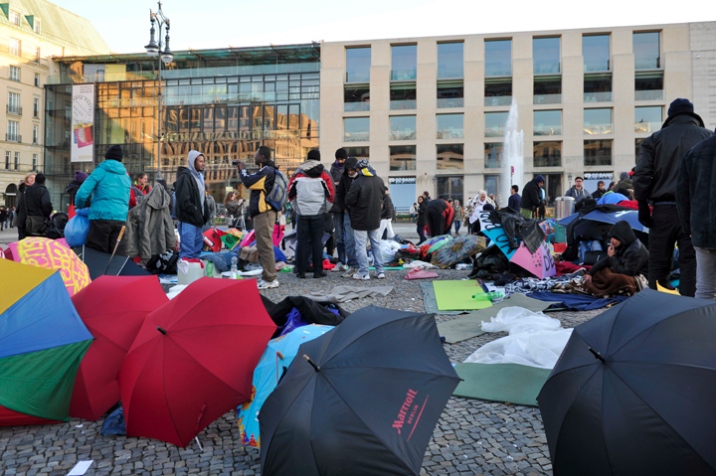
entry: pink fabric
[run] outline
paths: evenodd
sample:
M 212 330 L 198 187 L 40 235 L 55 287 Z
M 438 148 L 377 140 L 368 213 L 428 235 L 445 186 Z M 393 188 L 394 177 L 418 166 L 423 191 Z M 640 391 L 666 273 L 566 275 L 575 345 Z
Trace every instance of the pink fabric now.
M 428 271 L 421 268 L 413 268 L 405 275 L 404 279 L 408 280 L 421 279 L 429 279 L 438 277 L 437 273 L 433 271 Z

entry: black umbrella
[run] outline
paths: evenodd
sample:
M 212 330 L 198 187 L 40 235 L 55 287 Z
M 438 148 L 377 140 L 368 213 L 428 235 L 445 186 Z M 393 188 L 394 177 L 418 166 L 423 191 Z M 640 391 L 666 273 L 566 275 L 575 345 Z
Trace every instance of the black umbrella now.
M 87 266 L 90 274 L 91 279 L 95 279 L 102 275 L 125 276 L 141 276 L 150 274 L 143 268 L 134 263 L 132 259 L 125 256 L 113 255 L 84 246 L 73 247 L 73 250 Z
M 538 397 L 555 475 L 714 475 L 716 467 L 716 302 L 645 290 L 623 303 L 576 327 L 558 362 Z
M 295 359 L 279 384 L 265 402 L 260 413 L 261 457 L 264 476 L 281 475 L 392 475 L 419 474 L 425 450 L 438 418 L 459 380 L 442 347 L 433 316 L 369 306 L 352 314 L 332 331 L 314 340 L 301 345 Z

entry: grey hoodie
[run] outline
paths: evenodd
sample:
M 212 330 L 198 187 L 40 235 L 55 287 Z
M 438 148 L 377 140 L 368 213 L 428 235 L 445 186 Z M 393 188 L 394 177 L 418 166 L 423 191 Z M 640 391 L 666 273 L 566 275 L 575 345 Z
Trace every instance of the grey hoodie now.
M 203 173 L 199 172 L 195 169 L 195 161 L 197 157 L 204 155 L 200 152 L 195 150 L 191 150 L 188 154 L 187 161 L 187 167 L 191 173 L 195 180 L 200 191 L 200 207 L 202 210 L 204 206 L 205 194 L 205 184 L 204 180 Z

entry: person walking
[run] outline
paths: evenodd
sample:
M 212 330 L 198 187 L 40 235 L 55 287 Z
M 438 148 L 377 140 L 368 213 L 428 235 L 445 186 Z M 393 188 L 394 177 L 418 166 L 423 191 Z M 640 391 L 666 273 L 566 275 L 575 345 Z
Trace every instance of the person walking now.
M 356 163 L 358 175 L 350 186 L 345 198 L 345 203 L 349 211 L 351 227 L 353 228 L 355 237 L 355 254 L 360 267 L 352 277 L 357 280 L 370 280 L 369 265 L 367 251 L 367 243 L 369 239 L 377 278 L 384 279 L 385 275 L 378 231 L 380 224 L 380 216 L 386 187 L 383 181 L 369 165 L 368 160 L 362 159 Z
M 339 148 L 334 153 L 335 160 L 330 169 L 330 174 L 333 180 L 334 188 L 336 191 L 336 198 L 333 203 L 330 212 L 334 224 L 333 238 L 338 257 L 338 262 L 333 270 L 337 272 L 342 271 L 346 271 L 347 261 L 345 248 L 344 229 L 344 204 L 337 199 L 338 186 L 345 170 L 345 165 L 347 157 L 347 151 L 343 148 Z
M 176 215 L 178 222 L 177 228 L 180 236 L 180 259 L 190 260 L 199 258 L 203 245 L 203 228 L 210 218 L 209 206 L 205 194 L 205 183 L 203 174 L 205 167 L 205 157 L 200 151 L 192 150 L 187 154 L 187 167 L 179 166 L 177 173 L 177 179 L 175 192 L 176 198 Z
M 257 284 L 259 290 L 279 287 L 277 278 L 275 258 L 272 236 L 277 219 L 278 210 L 274 209 L 265 199 L 274 186 L 277 167 L 271 159 L 271 150 L 266 146 L 260 146 L 254 154 L 254 163 L 260 168 L 256 173 L 249 174 L 243 161 L 238 161 L 237 166 L 242 183 L 251 191 L 248 212 L 255 234 L 260 261 L 263 269 L 262 277 Z
M 541 194 L 541 190 L 544 185 L 545 180 L 542 175 L 538 175 L 524 186 L 520 207 L 520 212 L 522 216 L 528 219 L 533 219 L 537 210 L 542 202 Z
M 521 197 L 519 193 L 519 185 L 512 185 L 510 191 L 510 196 L 508 199 L 508 209 L 516 213 L 520 213 L 521 203 Z
M 636 199 L 638 203 L 638 215 L 640 223 L 649 228 L 649 288 L 656 289 L 657 283 L 664 287 L 673 289 L 669 282 L 674 249 L 674 244 L 678 242 L 681 278 L 679 290 L 680 294 L 693 297 L 696 290 L 696 262 L 695 251 L 688 233 L 684 232 L 676 204 L 677 183 L 682 160 L 691 147 L 712 135 L 711 131 L 705 128 L 702 118 L 694 113 L 694 106 L 688 99 L 678 98 L 670 104 L 667 118 L 661 129 L 642 141 L 640 153 L 632 180 Z
M 455 235 L 458 236 L 462 223 L 464 219 L 464 210 L 459 200 L 455 199 L 452 204 L 454 211 L 454 221 Z
M 46 178 L 44 174 L 40 173 L 35 176 L 35 183 L 26 190 L 25 194 L 27 214 L 26 227 L 26 231 L 27 235 L 40 236 L 44 235 L 48 230 L 46 225 L 52 215 L 53 207 L 51 201 L 49 192 L 45 186 Z
M 325 226 L 324 215 L 331 207 L 333 177 L 324 175 L 324 168 L 320 161 L 320 151 L 314 148 L 307 154 L 307 161 L 300 165 L 289 185 L 288 197 L 292 204 L 297 216 L 296 271 L 297 277 L 303 279 L 308 269 L 309 253 L 312 261 L 314 279 L 326 276 L 323 270 L 323 235 Z
M 113 145 L 106 151 L 105 158 L 84 181 L 75 195 L 75 207 L 80 208 L 90 207 L 89 215 L 90 227 L 86 243 L 88 247 L 107 253 L 112 253 L 122 228 L 125 225 L 129 208 L 131 181 L 122 162 L 123 154 L 120 145 Z M 123 256 L 125 249 L 125 244 L 120 242 L 117 253 Z
M 14 207 L 10 207 L 8 213 L 9 227 L 13 229 L 15 221 L 15 216 L 16 208 L 13 206 Z
M 379 239 L 383 239 L 384 232 L 386 234 L 386 238 L 391 240 L 395 235 L 392 225 L 392 222 L 396 216 L 395 208 L 390 195 L 388 187 L 385 187 L 385 193 L 381 213 L 381 219 L 378 233 Z
M 712 136 L 695 145 L 686 155 L 681 162 L 676 190 L 676 204 L 684 235 L 690 236 L 695 251 L 696 269 L 695 297 L 699 298 L 716 300 L 716 210 L 712 207 L 716 200 L 716 136 Z

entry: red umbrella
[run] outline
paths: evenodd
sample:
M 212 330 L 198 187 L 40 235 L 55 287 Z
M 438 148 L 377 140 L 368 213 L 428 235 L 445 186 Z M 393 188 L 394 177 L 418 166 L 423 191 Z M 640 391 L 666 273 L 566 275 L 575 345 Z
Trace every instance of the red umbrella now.
M 175 298 L 148 316 L 124 361 L 119 376 L 120 388 L 128 436 L 142 436 L 154 438 L 184 447 L 204 428 L 231 409 L 250 399 L 253 372 L 276 327 L 265 309 L 253 280 L 223 280 L 201 278 L 190 285 Z
M 70 416 L 96 421 L 113 405 L 120 400 L 119 386 L 117 376 L 124 358 L 148 314 L 165 304 L 168 299 L 156 276 L 101 276 L 72 297 L 77 312 L 91 333 L 95 338 L 80 365 L 74 387 L 70 408 Z

